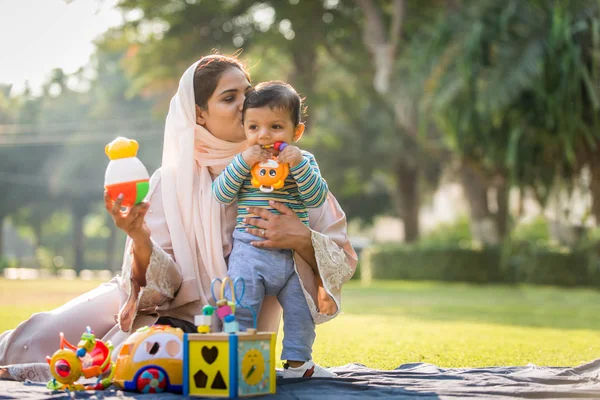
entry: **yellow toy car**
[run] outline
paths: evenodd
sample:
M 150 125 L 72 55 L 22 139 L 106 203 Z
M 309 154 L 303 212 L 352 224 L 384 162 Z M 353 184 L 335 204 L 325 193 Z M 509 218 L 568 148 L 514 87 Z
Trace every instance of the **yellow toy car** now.
M 159 393 L 165 391 L 176 393 L 182 393 L 183 389 L 182 383 L 183 363 L 183 333 L 182 329 L 161 325 L 156 325 L 149 327 L 143 327 L 139 329 L 127 339 L 120 351 L 117 359 L 113 381 L 115 385 L 125 390 L 143 393 Z

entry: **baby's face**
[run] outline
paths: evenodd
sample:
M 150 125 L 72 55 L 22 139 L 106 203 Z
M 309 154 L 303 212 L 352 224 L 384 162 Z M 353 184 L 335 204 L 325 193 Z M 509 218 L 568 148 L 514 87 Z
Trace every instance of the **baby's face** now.
M 272 109 L 268 107 L 252 108 L 246 110 L 244 118 L 244 129 L 248 142 L 250 146 L 258 144 L 262 146 L 271 145 L 278 141 L 285 142 L 289 144 L 293 143 L 296 135 L 297 128 L 292 121 L 288 110 L 278 109 Z

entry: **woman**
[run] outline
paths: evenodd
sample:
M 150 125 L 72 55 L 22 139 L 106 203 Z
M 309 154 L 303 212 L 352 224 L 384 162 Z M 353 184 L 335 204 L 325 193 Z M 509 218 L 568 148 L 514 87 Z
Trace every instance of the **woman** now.
M 0 365 L 7 365 L 0 372 L 3 378 L 21 380 L 26 379 L 43 381 L 49 379 L 47 366 L 40 363 L 57 349 L 59 332 L 63 331 L 69 341 L 76 341 L 87 325 L 91 326 L 98 337 L 112 341 L 117 351 L 125 339 L 139 327 L 159 322 L 193 330 L 192 320 L 210 300 L 211 279 L 227 276 L 226 259 L 231 250 L 232 233 L 236 218 L 235 204 L 223 207 L 212 198 L 211 187 L 212 181 L 234 156 L 245 148 L 245 138 L 241 123 L 241 112 L 246 90 L 250 87 L 248 74 L 236 58 L 214 55 L 203 58 L 189 67 L 180 80 L 178 91 L 172 99 L 166 121 L 162 166 L 151 178 L 151 189 L 147 202 L 134 207 L 125 214 L 120 213 L 120 199 L 113 206 L 105 193 L 105 203 L 117 226 L 128 234 L 123 263 L 123 277 L 118 277 L 50 312 L 36 314 L 13 330 L 0 334 Z M 259 218 L 256 233 L 265 239 L 256 243 L 257 247 L 287 248 L 295 250 L 296 267 L 304 288 L 306 299 L 316 323 L 323 323 L 339 314 L 341 285 L 352 276 L 356 266 L 356 254 L 347 240 L 345 215 L 331 194 L 324 205 L 310 212 L 310 229 L 303 225 L 292 211 L 281 205 L 275 205 L 282 215 L 275 215 L 259 208 L 249 210 Z M 259 316 L 259 330 L 277 331 L 281 312 L 275 298 L 267 298 Z

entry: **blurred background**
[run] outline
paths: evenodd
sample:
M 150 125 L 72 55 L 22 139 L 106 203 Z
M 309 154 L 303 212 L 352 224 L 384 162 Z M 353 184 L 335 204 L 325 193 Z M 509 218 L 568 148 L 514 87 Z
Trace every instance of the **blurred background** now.
M 119 135 L 140 141 L 139 157 L 151 172 L 160 166 L 165 115 L 181 74 L 192 62 L 209 53 L 238 54 L 248 65 L 254 82 L 276 79 L 289 81 L 307 99 L 307 133 L 299 145 L 315 154 L 323 174 L 348 216 L 351 240 L 360 252 L 358 279 L 400 279 L 521 283 L 600 286 L 600 128 L 600 3 L 596 0 L 169 0 L 0 0 L 0 213 L 0 268 L 6 278 L 60 276 L 104 279 L 119 271 L 125 239 L 104 209 L 102 198 L 104 173 L 108 162 L 103 146 Z

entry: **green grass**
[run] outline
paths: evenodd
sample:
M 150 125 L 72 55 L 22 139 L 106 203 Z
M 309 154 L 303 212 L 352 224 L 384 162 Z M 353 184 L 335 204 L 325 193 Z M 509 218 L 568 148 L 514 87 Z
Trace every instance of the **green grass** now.
M 97 287 L 101 282 L 97 281 L 63 280 L 54 279 L 50 280 L 12 280 L 0 279 L 0 332 L 16 327 L 20 322 L 28 318 L 31 314 L 43 311 L 48 311 L 61 305 L 80 294 Z
M 558 366 L 576 365 L 600 357 L 600 292 L 587 289 L 567 289 L 527 286 L 484 286 L 427 282 L 403 282 L 388 281 L 374 283 L 370 288 L 361 287 L 359 281 L 345 285 L 343 303 L 344 313 L 329 323 L 318 326 L 314 354 L 315 361 L 323 365 L 340 365 L 351 362 L 358 362 L 374 368 L 391 369 L 403 363 L 425 362 L 447 367 L 454 367 L 532 364 Z M 98 282 L 60 281 L 12 281 L 0 280 L 0 331 L 12 328 L 32 313 L 56 307 L 78 294 L 97 286 Z

